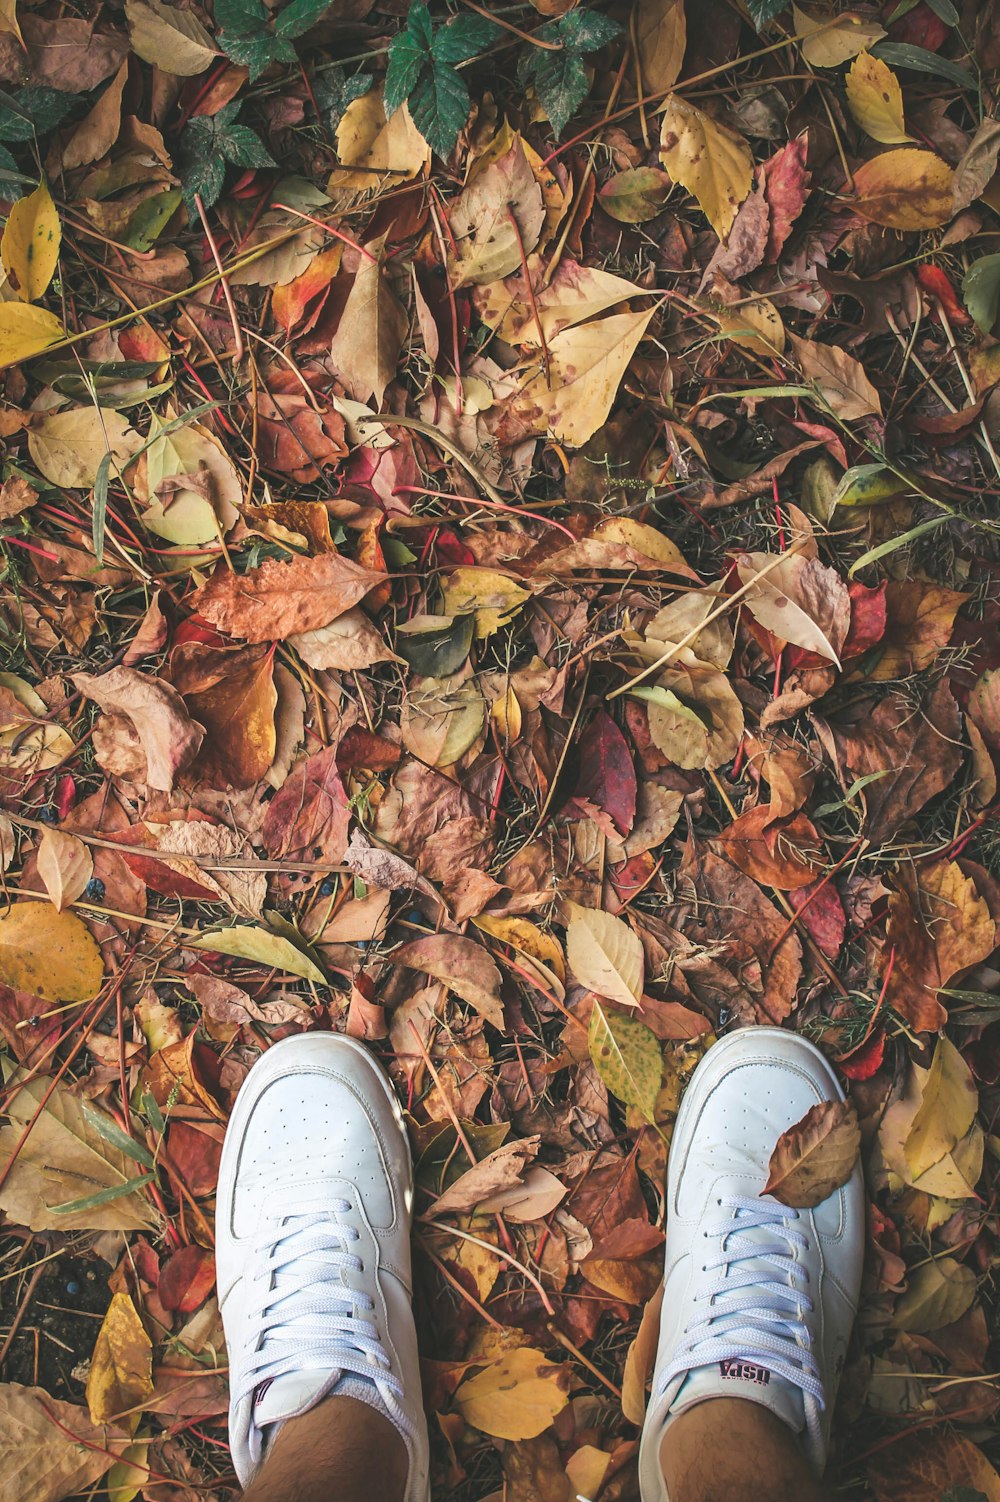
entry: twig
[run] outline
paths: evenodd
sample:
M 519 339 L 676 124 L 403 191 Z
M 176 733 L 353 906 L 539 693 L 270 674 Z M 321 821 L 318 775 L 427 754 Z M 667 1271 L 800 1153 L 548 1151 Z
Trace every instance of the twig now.
M 218 271 L 222 289 L 234 332 L 233 362 L 237 364 L 242 360 L 245 350 L 242 331 L 231 292 L 226 271 L 223 266 L 217 245 L 208 223 L 200 194 L 195 193 L 193 200 L 201 220 L 209 247 Z

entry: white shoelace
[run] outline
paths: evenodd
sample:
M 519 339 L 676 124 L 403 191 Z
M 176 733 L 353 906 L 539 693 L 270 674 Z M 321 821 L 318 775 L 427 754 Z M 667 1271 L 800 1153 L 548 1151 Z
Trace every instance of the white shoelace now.
M 795 1248 L 806 1249 L 809 1238 L 792 1224 L 800 1219 L 799 1211 L 755 1198 L 733 1197 L 719 1201 L 720 1219 L 704 1229 L 707 1242 L 718 1244 L 718 1253 L 703 1269 L 718 1274 L 696 1297 L 704 1312 L 687 1326 L 673 1359 L 658 1383 L 661 1395 L 678 1375 L 723 1361 L 742 1360 L 766 1367 L 824 1406 L 824 1390 L 819 1367 L 812 1350 L 813 1336 L 805 1318 L 813 1312 L 813 1300 L 805 1291 L 809 1273 L 794 1257 Z
M 257 1245 L 259 1299 L 253 1334 L 254 1348 L 235 1398 L 240 1402 L 267 1381 L 308 1372 L 338 1371 L 371 1381 L 394 1422 L 409 1437 L 412 1426 L 402 1406 L 403 1389 L 380 1338 L 376 1321 L 364 1317 L 375 1309 L 374 1299 L 358 1283 L 365 1270 L 361 1260 L 350 1248 L 360 1239 L 357 1229 L 341 1217 L 351 1214 L 351 1202 L 340 1199 L 321 1212 L 287 1217 L 279 1229 L 269 1228 Z M 259 1455 L 263 1436 L 251 1421 L 251 1450 Z

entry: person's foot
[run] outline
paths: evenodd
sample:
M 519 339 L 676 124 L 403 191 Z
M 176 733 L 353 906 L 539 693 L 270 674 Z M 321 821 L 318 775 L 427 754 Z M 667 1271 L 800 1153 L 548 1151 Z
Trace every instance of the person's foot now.
M 218 1291 L 230 1362 L 230 1441 L 235 1471 L 245 1487 L 255 1474 L 278 1427 L 329 1396 L 348 1395 L 369 1404 L 392 1422 L 406 1443 L 410 1467 L 405 1502 L 427 1502 L 428 1446 L 411 1301 L 410 1243 L 412 1165 L 401 1111 L 386 1075 L 360 1043 L 338 1035 L 313 1033 L 290 1038 L 272 1047 L 255 1064 L 238 1095 L 223 1147 L 216 1211 Z
M 813 1210 L 792 1210 L 763 1194 L 770 1155 L 780 1134 L 819 1102 L 843 1097 L 835 1074 L 819 1050 L 799 1036 L 775 1028 L 753 1027 L 731 1034 L 708 1051 L 687 1088 L 673 1133 L 668 1165 L 664 1292 L 658 1349 L 640 1449 L 639 1473 L 642 1502 L 668 1502 L 659 1456 L 664 1434 L 673 1420 L 694 1405 L 716 1398 L 744 1398 L 768 1408 L 799 1435 L 807 1456 L 819 1471 L 825 1462 L 833 1404 L 859 1296 L 864 1246 L 864 1194 L 860 1167 L 846 1185 Z

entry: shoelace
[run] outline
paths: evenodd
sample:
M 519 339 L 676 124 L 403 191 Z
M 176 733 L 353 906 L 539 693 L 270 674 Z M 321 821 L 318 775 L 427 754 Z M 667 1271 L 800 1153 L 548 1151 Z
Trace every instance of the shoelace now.
M 699 1292 L 697 1302 L 704 1308 L 700 1318 L 688 1324 L 671 1362 L 658 1383 L 662 1395 L 673 1379 L 696 1368 L 730 1360 L 744 1360 L 767 1367 L 824 1406 L 824 1389 L 806 1317 L 814 1311 L 813 1300 L 805 1290 L 809 1274 L 792 1253 L 809 1245 L 809 1238 L 792 1224 L 800 1219 L 799 1211 L 755 1198 L 733 1197 L 721 1201 L 720 1221 L 705 1228 L 707 1240 L 719 1244 L 718 1256 L 705 1264 L 705 1271 L 719 1274 Z M 756 1266 L 740 1267 L 751 1259 Z
M 383 1347 L 376 1322 L 364 1316 L 375 1309 L 374 1299 L 358 1285 L 364 1266 L 352 1248 L 360 1233 L 345 1218 L 353 1208 L 348 1200 L 336 1200 L 325 1212 L 288 1217 L 277 1231 L 270 1227 L 257 1246 L 260 1294 L 251 1339 L 254 1349 L 236 1395 L 237 1402 L 252 1394 L 264 1381 L 307 1371 L 339 1370 L 372 1381 L 394 1421 L 409 1435 L 412 1427 L 402 1406 L 403 1388 Z M 263 1439 L 255 1423 L 251 1423 L 250 1447 L 258 1459 Z

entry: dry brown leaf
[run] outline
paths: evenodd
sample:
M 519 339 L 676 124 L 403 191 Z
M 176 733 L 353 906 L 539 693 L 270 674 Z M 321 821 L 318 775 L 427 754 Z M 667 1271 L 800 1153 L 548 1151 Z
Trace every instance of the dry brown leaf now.
M 254 642 L 282 641 L 292 634 L 320 629 L 352 607 L 385 579 L 384 573 L 363 567 L 338 554 L 332 553 L 310 558 L 300 557 L 284 563 L 270 559 L 242 576 L 224 567 L 192 595 L 189 605 L 225 633 Z
M 204 727 L 191 718 L 181 697 L 169 683 L 131 668 L 116 667 L 101 675 L 78 673 L 72 675 L 73 683 L 84 695 L 108 714 L 125 716 L 134 728 L 145 757 L 145 779 L 151 787 L 170 792 L 173 788 L 177 777 L 195 758 L 204 738 Z
M 848 1181 L 858 1160 L 861 1138 L 856 1109 L 849 1101 L 823 1101 L 813 1106 L 800 1121 L 784 1131 L 771 1154 L 768 1179 L 762 1193 L 770 1195 L 785 1205 L 796 1208 L 814 1209 Z
M 881 402 L 877 391 L 869 379 L 861 363 L 853 356 L 838 346 L 804 339 L 792 334 L 789 339 L 793 352 L 807 380 L 815 382 L 823 400 L 838 417 L 845 421 L 855 420 L 870 415 L 881 415 Z
M 948 1015 L 936 993 L 961 971 L 986 958 L 996 945 L 996 926 L 985 899 L 981 897 L 972 878 L 966 876 L 955 861 L 941 860 L 933 864 L 902 867 L 896 878 L 896 889 L 890 896 L 885 948 L 880 962 L 887 977 L 885 999 L 919 1032 L 937 1032 L 944 1024 Z
M 93 859 L 87 846 L 76 836 L 51 827 L 41 834 L 37 855 L 38 871 L 53 904 L 60 913 L 82 895 L 93 874 Z
M 413 941 L 396 950 L 392 956 L 394 962 L 422 972 L 441 982 L 468 1003 L 488 1021 L 502 1031 L 504 1024 L 500 991 L 501 977 L 496 965 L 482 946 L 469 939 L 451 934 L 434 934 Z
M 569 965 L 577 981 L 598 995 L 629 1007 L 637 1007 L 642 997 L 644 970 L 642 946 L 636 934 L 620 918 L 598 909 L 583 908 L 574 903 L 569 905 L 566 946 Z
M 1000 1477 L 985 1456 L 971 1440 L 948 1427 L 937 1426 L 909 1436 L 906 1443 L 883 1450 L 867 1462 L 868 1475 L 878 1502 L 897 1502 L 904 1496 L 908 1502 L 939 1502 L 951 1493 L 967 1487 L 973 1494 L 980 1494 L 989 1502 L 1000 1502 Z
M 91 1423 L 85 1408 L 54 1399 L 43 1388 L 7 1383 L 0 1385 L 0 1502 L 64 1502 L 65 1498 L 84 1493 L 106 1473 L 127 1446 L 129 1436 L 122 1431 Z

